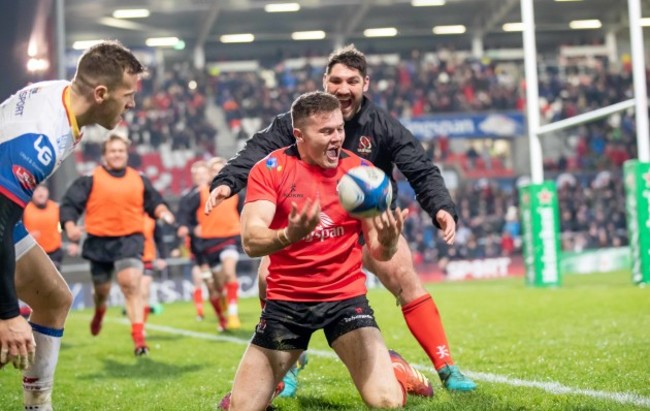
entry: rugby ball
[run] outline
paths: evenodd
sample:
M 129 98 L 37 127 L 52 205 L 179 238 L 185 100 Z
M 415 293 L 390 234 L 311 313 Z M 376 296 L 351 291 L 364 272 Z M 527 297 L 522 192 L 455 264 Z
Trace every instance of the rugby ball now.
M 392 187 L 388 176 L 380 169 L 373 166 L 359 166 L 351 169 L 343 175 L 337 186 L 338 197 L 342 206 L 347 212 L 356 217 L 366 218 L 377 215 L 385 211 L 389 208 L 392 201 Z

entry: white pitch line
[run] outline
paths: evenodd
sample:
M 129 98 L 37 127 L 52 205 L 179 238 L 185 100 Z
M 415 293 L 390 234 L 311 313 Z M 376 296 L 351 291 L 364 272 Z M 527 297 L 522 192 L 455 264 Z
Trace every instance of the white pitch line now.
M 525 380 L 489 373 L 468 371 L 464 370 L 463 373 L 472 378 L 481 381 L 503 384 L 520 387 L 535 388 L 540 389 L 555 395 L 581 395 L 616 402 L 622 404 L 630 404 L 642 407 L 650 408 L 650 397 L 645 397 L 637 394 L 629 393 L 621 393 L 591 390 L 569 387 L 556 382 L 545 382 Z M 167 326 L 151 324 L 147 323 L 146 328 L 148 329 L 166 333 L 214 341 L 229 342 L 244 345 L 248 344 L 250 340 L 224 335 L 218 335 L 181 329 Z M 333 359 L 338 359 L 335 353 L 328 351 L 309 349 L 310 355 Z M 414 368 L 427 371 L 435 374 L 434 368 L 429 365 L 412 364 Z M 125 324 L 129 324 L 126 319 L 120 319 L 115 321 Z

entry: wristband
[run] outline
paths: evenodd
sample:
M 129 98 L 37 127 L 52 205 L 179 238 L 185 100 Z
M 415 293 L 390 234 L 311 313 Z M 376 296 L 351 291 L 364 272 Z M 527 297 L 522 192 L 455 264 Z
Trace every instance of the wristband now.
M 276 236 L 282 246 L 285 247 L 291 244 L 291 242 L 288 237 L 287 232 L 287 227 L 284 228 L 280 230 L 276 230 Z

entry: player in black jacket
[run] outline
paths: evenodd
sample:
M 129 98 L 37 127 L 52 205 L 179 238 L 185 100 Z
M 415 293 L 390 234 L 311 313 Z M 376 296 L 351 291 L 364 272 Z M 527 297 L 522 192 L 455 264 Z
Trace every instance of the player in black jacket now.
M 363 93 L 368 90 L 369 80 L 365 56 L 353 46 L 348 46 L 333 53 L 329 58 L 324 77 L 324 89 L 338 98 L 341 104 L 345 125 L 345 140 L 342 146 L 369 160 L 391 177 L 394 164 L 402 172 L 416 192 L 417 199 L 424 210 L 428 212 L 436 226 L 441 229 L 444 240 L 449 244 L 454 242 L 457 216 L 455 207 L 439 170 L 426 156 L 420 143 L 400 122 L 385 111 L 377 107 Z M 389 262 L 380 262 L 373 260 L 364 248 L 364 264 L 397 298 L 409 329 L 429 356 L 446 389 L 456 391 L 473 391 L 477 385 L 461 373 L 458 367 L 454 365 L 440 316 L 434 301 L 424 288 L 413 266 L 411 252 L 403 236 L 400 240 L 398 253 Z M 238 153 L 214 179 L 211 186 L 212 193 L 204 211 L 209 212 L 222 201 L 242 189 L 246 184 L 248 173 L 253 165 L 273 150 L 295 143 L 290 113 L 285 113 L 276 117 L 269 127 L 255 134 L 247 143 L 246 147 Z M 394 200 L 396 196 L 397 186 L 393 180 Z M 260 276 L 261 285 L 265 274 L 261 269 Z

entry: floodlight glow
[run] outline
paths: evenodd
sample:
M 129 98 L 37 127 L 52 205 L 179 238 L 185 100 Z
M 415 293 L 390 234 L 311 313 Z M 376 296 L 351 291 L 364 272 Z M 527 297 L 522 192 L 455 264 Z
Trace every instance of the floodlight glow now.
M 27 63 L 27 70 L 31 72 L 35 72 L 44 71 L 48 69 L 50 65 L 48 59 L 30 58 Z
M 180 41 L 178 37 L 155 37 L 151 38 L 147 38 L 144 43 L 149 47 L 173 47 L 177 45 Z
M 650 27 L 650 18 L 646 17 L 647 18 L 641 18 L 640 21 L 640 25 L 643 27 Z
M 75 41 L 72 46 L 73 49 L 78 50 L 84 50 L 97 44 L 103 41 L 104 40 L 99 39 L 95 39 L 93 40 L 89 40 Z
M 436 26 L 432 28 L 433 33 L 439 35 L 458 34 L 462 34 L 466 32 L 466 27 L 463 25 L 448 25 L 444 26 Z
M 113 12 L 113 17 L 119 19 L 140 18 L 145 18 L 150 16 L 150 11 L 147 9 L 118 9 Z
M 594 29 L 601 28 L 602 24 L 600 20 L 596 19 L 590 19 L 586 20 L 574 20 L 569 23 L 570 28 L 573 29 Z
M 393 37 L 397 35 L 397 29 L 393 27 L 388 27 L 386 28 L 376 28 L 366 29 L 363 33 L 365 37 Z
M 523 31 L 524 27 L 523 23 L 521 22 L 512 22 L 508 23 L 504 23 L 502 27 L 503 31 L 510 32 L 518 32 Z
M 414 7 L 419 7 L 438 6 L 442 6 L 446 4 L 446 0 L 412 0 L 410 4 Z
M 223 43 L 249 43 L 254 41 L 255 37 L 253 34 L 249 33 L 246 33 L 242 34 L 238 34 L 222 35 L 219 40 Z
M 300 5 L 297 3 L 273 3 L 269 4 L 266 4 L 264 8 L 266 12 L 270 13 L 281 12 L 296 12 L 300 10 Z
M 323 31 L 320 30 L 316 31 L 308 31 L 294 32 L 291 36 L 293 40 L 314 40 L 323 39 L 326 37 L 326 33 Z

